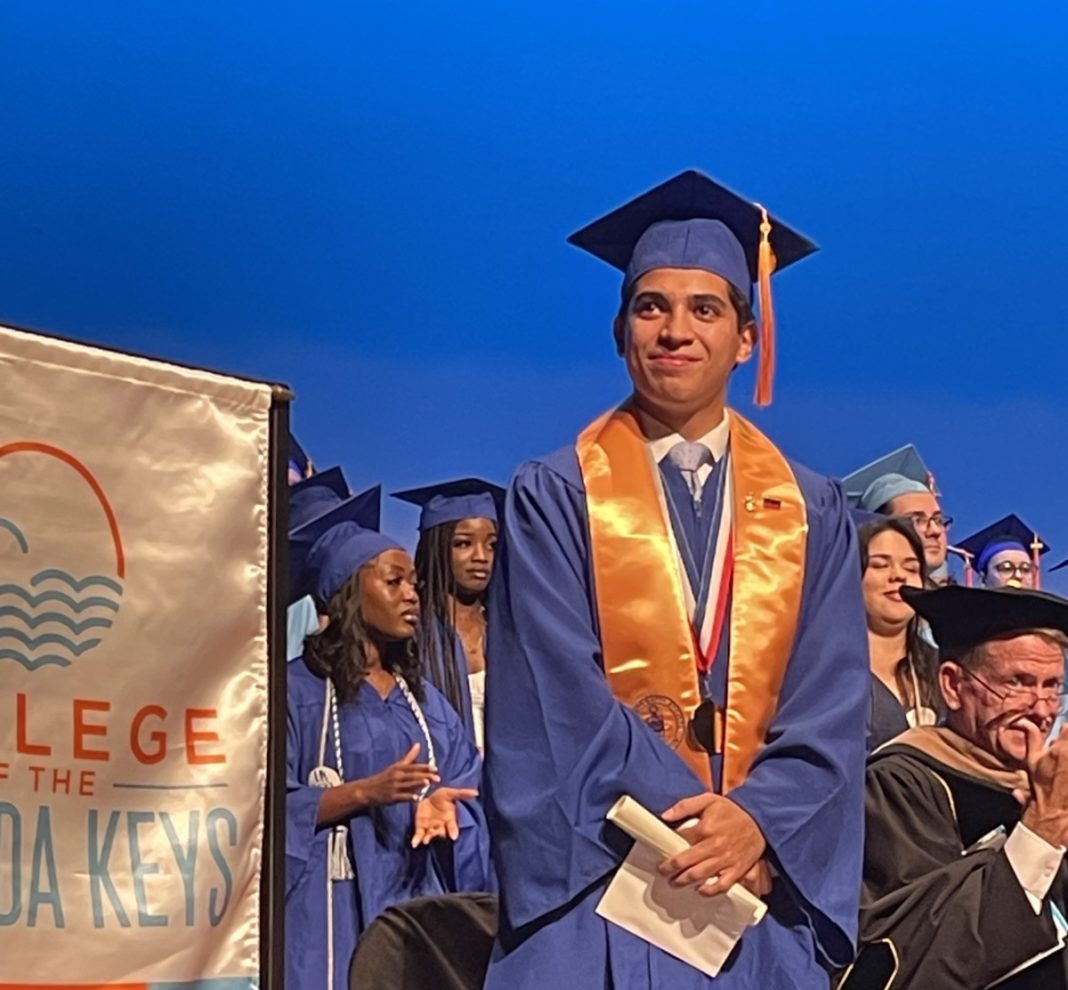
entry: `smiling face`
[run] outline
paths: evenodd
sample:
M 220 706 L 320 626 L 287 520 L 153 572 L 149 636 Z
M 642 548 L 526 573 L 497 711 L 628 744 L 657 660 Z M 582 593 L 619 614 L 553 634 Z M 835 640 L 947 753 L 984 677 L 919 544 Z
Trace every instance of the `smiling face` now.
M 905 628 L 914 615 L 913 609 L 902 599 L 900 592 L 904 585 L 922 588 L 922 565 L 909 541 L 899 532 L 885 530 L 873 537 L 868 545 L 868 562 L 863 575 L 862 588 L 869 628 L 877 634 L 890 635 Z
M 651 271 L 638 278 L 625 311 L 617 318 L 615 328 L 617 347 L 625 360 L 637 396 L 646 408 L 661 419 L 692 415 L 706 409 L 723 408 L 730 373 L 736 364 L 749 361 L 755 345 L 755 325 L 751 322 L 739 328 L 737 313 L 731 301 L 729 284 L 722 277 L 702 270 L 666 268 Z
M 943 663 L 938 676 L 948 710 L 947 721 L 949 727 L 999 758 L 1006 766 L 1024 766 L 1027 754 L 1026 735 L 1013 725 L 1023 719 L 1033 722 L 1045 736 L 1049 733 L 1058 713 L 1064 674 L 1064 649 L 1052 639 L 1029 632 L 988 642 L 979 648 L 975 660 L 964 667 L 955 662 Z
M 457 523 L 451 539 L 451 570 L 456 589 L 468 595 L 479 595 L 485 592 L 491 578 L 497 540 L 497 526 L 493 521 L 485 518 L 471 518 L 462 520 Z
M 359 571 L 359 588 L 362 618 L 368 629 L 386 641 L 408 640 L 415 635 L 419 614 L 419 599 L 417 591 L 415 570 L 409 555 L 401 549 L 389 549 L 378 555 Z

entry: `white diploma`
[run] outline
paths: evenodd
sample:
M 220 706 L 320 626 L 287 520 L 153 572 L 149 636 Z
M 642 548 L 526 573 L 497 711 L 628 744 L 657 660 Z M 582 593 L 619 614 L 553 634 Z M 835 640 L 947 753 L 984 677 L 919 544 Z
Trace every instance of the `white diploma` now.
M 716 976 L 745 929 L 759 922 L 766 912 L 766 904 L 737 883 L 723 894 L 712 897 L 700 895 L 695 886 L 675 888 L 658 872 L 657 867 L 663 860 L 684 851 L 689 845 L 686 839 L 632 798 L 624 795 L 613 806 L 605 817 L 637 841 L 619 868 L 596 909 L 600 916 L 712 977 Z

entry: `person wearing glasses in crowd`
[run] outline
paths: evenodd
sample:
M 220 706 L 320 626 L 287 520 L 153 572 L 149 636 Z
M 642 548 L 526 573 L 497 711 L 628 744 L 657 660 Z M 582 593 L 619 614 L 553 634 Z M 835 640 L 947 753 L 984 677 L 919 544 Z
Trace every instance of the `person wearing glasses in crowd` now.
M 592 423 L 564 450 L 520 466 L 508 491 L 489 606 L 485 794 L 502 897 L 501 928 L 485 984 L 489 990 L 553 987 L 693 990 L 826 987 L 825 963 L 853 955 L 861 850 L 863 761 L 870 693 L 856 537 L 839 485 L 788 460 L 761 432 L 725 404 L 732 371 L 757 351 L 758 329 L 751 307 L 753 282 L 761 299 L 757 404 L 770 403 L 773 346 L 770 274 L 809 254 L 815 246 L 744 199 L 694 171 L 681 174 L 573 235 L 570 241 L 625 272 L 613 336 L 634 387 L 631 398 Z M 605 814 L 627 794 L 686 836 L 690 847 L 659 865 L 670 884 L 712 897 L 741 881 L 767 902 L 767 915 L 744 935 L 714 979 L 664 950 L 647 927 L 641 936 L 603 919 L 597 906 L 631 845 Z
M 861 923 L 862 951 L 839 989 L 970 990 L 996 985 L 1005 990 L 1057 990 L 1068 986 L 1064 912 L 1068 878 L 1064 855 L 1068 839 L 1068 737 L 1046 746 L 1047 736 L 1063 705 L 1065 650 L 1068 645 L 1068 600 L 1035 590 L 950 587 L 925 591 L 905 587 L 901 595 L 929 622 L 940 645 L 939 683 L 946 707 L 945 725 L 915 727 L 872 755 L 867 772 L 866 830 Z
M 913 726 L 936 724 L 940 701 L 936 679 L 936 651 L 920 634 L 918 616 L 902 596 L 904 588 L 924 588 L 926 572 L 923 548 L 917 533 L 908 520 L 890 517 L 873 517 L 858 528 L 863 594 L 867 619 L 869 654 L 872 676 L 869 752 Z
M 913 445 L 907 445 L 854 472 L 842 480 L 850 503 L 865 512 L 907 519 L 915 528 L 923 544 L 929 586 L 938 586 L 947 583 L 949 576 L 947 558 L 949 548 L 948 533 L 953 520 L 943 512 L 933 484 L 933 478 Z
M 1011 587 L 1038 588 L 1040 559 L 1049 549 L 1033 529 L 1029 527 L 1016 515 L 1011 514 L 960 542 L 960 548 L 967 553 L 972 567 L 985 587 Z

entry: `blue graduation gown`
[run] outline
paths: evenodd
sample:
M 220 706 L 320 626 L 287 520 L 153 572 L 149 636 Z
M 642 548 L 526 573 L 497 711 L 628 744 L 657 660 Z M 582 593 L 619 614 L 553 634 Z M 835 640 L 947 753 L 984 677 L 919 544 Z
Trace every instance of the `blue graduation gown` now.
M 829 980 L 819 961 L 842 966 L 853 958 L 861 877 L 865 738 L 870 683 L 856 539 L 839 486 L 801 467 L 791 464 L 807 505 L 809 530 L 799 629 L 768 738 L 744 782 L 730 796 L 754 818 L 767 840 L 769 857 L 779 874 L 766 918 L 747 933 L 715 981 L 595 915 L 594 908 L 631 843 L 603 820 L 610 805 L 626 792 L 656 813 L 704 789 L 692 772 L 632 710 L 615 700 L 602 673 L 584 491 L 573 447 L 520 467 L 509 489 L 490 600 L 485 796 L 502 899 L 502 925 L 486 984 L 487 990 L 564 986 L 575 988 L 700 988 L 825 988 Z
M 410 847 L 415 803 L 407 802 L 371 808 L 354 815 L 347 823 L 350 831 L 349 851 L 356 876 L 352 881 L 333 882 L 335 946 L 334 987 L 348 988 L 348 966 L 359 935 L 386 907 L 412 898 L 448 892 L 485 890 L 488 886 L 488 832 L 478 799 L 459 805 L 460 838 L 454 843 L 442 839 L 415 850 Z M 323 791 L 306 784 L 318 758 L 324 703 L 324 683 L 300 659 L 288 665 L 286 873 L 286 990 L 323 990 L 327 983 L 326 896 L 329 829 L 315 825 Z M 423 735 L 400 689 L 395 688 L 384 701 L 375 688 L 364 682 L 355 701 L 339 707 L 345 779 L 369 777 L 402 757 L 416 741 L 423 745 Z M 478 788 L 482 762 L 455 712 L 433 685 L 425 685 L 425 699 L 421 705 L 434 745 L 443 785 Z M 327 744 L 325 763 L 335 766 L 332 734 Z
M 474 744 L 475 737 L 474 732 L 473 710 L 468 677 L 469 669 L 465 649 L 461 638 L 455 630 L 451 633 L 453 644 L 453 660 L 455 667 L 455 674 L 460 690 L 460 700 L 462 708 L 458 713 Z M 433 618 L 434 654 L 425 665 L 426 676 L 440 690 L 444 691 L 445 677 L 444 666 L 446 662 L 445 643 L 449 633 L 444 623 L 439 618 Z

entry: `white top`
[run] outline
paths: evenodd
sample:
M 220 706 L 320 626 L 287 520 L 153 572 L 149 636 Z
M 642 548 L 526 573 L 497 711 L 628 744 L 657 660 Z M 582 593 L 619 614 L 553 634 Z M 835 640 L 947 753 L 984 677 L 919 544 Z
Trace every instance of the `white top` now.
M 485 699 L 485 670 L 468 674 L 469 687 L 472 709 L 472 714 L 476 745 L 480 754 L 484 754 L 484 721 Z

